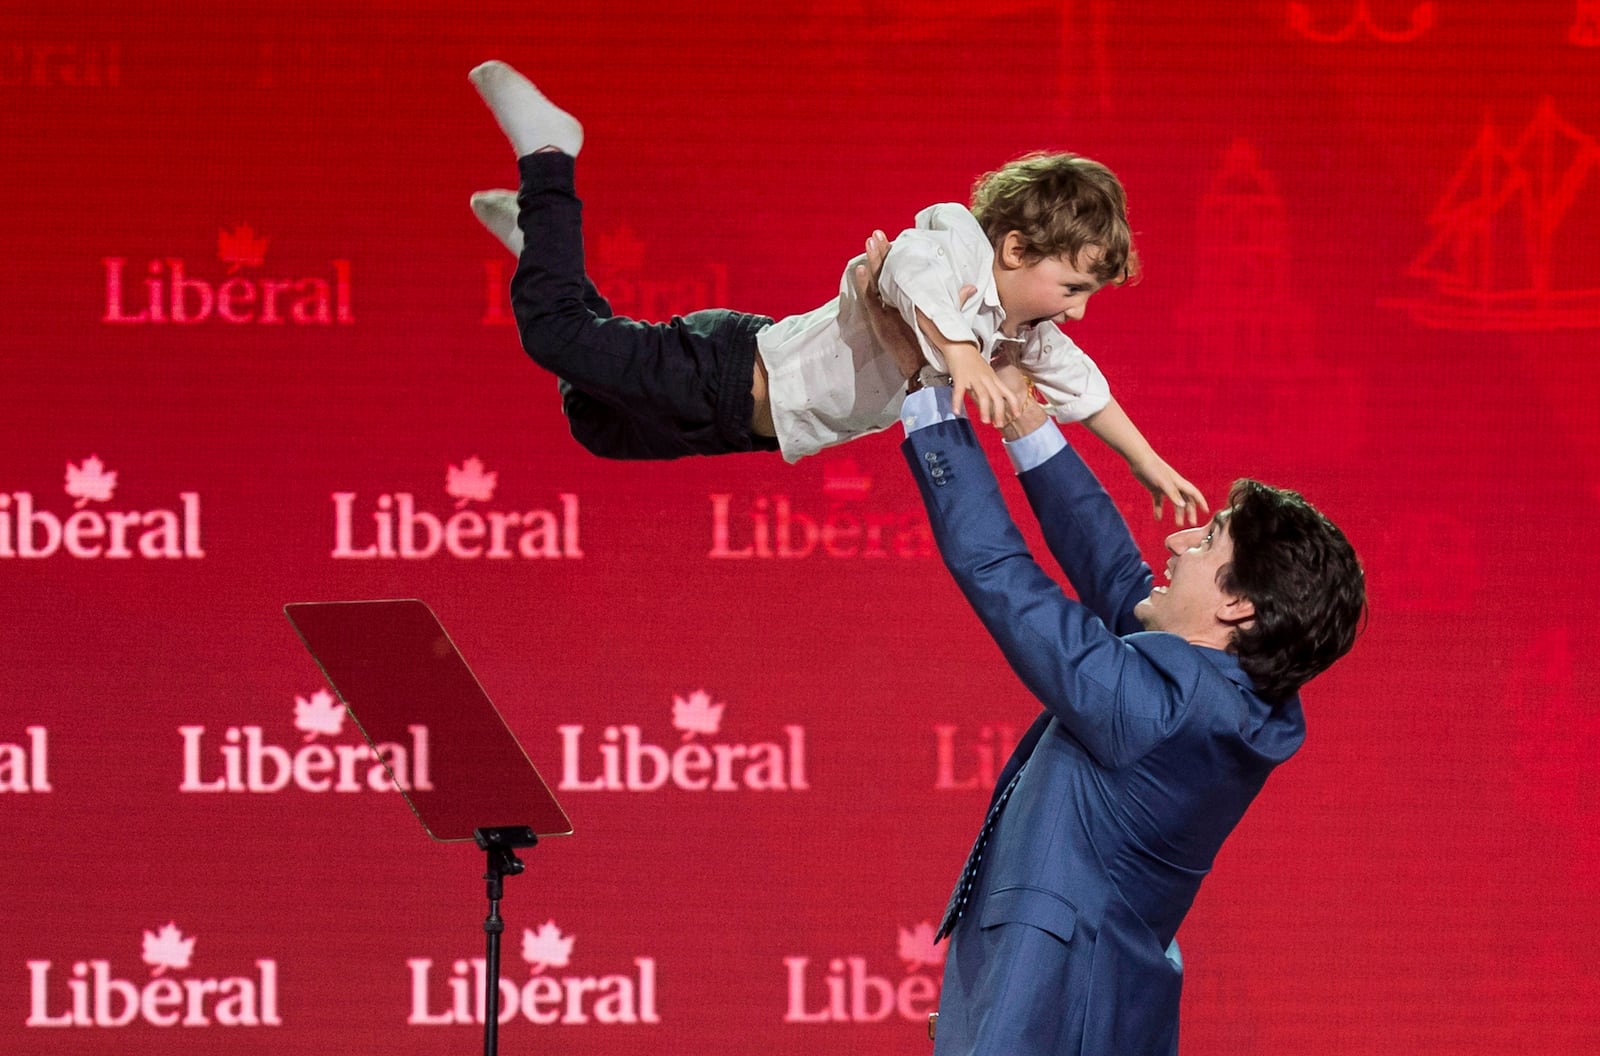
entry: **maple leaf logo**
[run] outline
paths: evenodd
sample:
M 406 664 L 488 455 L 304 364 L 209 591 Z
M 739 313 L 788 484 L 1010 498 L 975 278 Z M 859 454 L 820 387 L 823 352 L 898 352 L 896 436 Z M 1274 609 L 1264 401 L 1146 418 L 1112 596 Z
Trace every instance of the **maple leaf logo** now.
M 75 467 L 70 461 L 66 464 L 65 489 L 68 496 L 77 498 L 74 508 L 80 509 L 90 501 L 109 501 L 117 484 L 117 472 L 106 471 L 104 465 L 97 455 L 91 455 Z
M 451 465 L 447 467 L 446 490 L 448 495 L 456 499 L 456 508 L 460 509 L 473 500 L 489 502 L 497 485 L 497 471 L 486 471 L 483 462 L 475 456 L 464 460 L 461 466 Z
M 697 734 L 715 735 L 719 730 L 725 704 L 712 704 L 711 697 L 704 690 L 695 690 L 686 698 L 674 695 L 673 712 L 673 726 L 683 732 L 682 739 L 688 741 Z
M 575 936 L 563 936 L 560 928 L 550 919 L 536 931 L 524 928 L 523 937 L 522 956 L 529 964 L 530 974 L 537 974 L 548 967 L 562 968 L 568 966 Z
M 257 238 L 252 226 L 247 224 L 237 224 L 230 230 L 218 230 L 218 259 L 228 265 L 229 274 L 236 272 L 241 266 L 258 267 L 262 265 L 268 242 L 267 238 Z
M 822 491 L 831 498 L 842 500 L 862 500 L 869 494 L 873 485 L 873 477 L 862 472 L 854 458 L 844 457 L 829 461 L 824 465 Z
M 902 927 L 898 929 L 898 955 L 905 963 L 905 969 L 908 973 L 924 966 L 937 966 L 945 961 L 945 948 L 936 941 L 934 927 L 929 921 L 923 921 L 911 929 Z
M 304 740 L 309 743 L 319 735 L 337 736 L 342 732 L 345 710 L 326 689 L 319 689 L 308 698 L 296 694 L 294 727 L 305 734 Z
M 174 922 L 170 921 L 156 932 L 144 930 L 142 960 L 151 967 L 151 975 L 156 976 L 162 975 L 168 969 L 181 970 L 189 968 L 195 942 L 195 937 L 184 938 L 181 931 Z

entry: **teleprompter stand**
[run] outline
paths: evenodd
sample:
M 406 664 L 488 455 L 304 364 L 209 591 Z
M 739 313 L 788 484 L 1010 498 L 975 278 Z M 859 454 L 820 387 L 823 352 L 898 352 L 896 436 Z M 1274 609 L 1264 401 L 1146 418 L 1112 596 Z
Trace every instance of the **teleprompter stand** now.
M 486 887 L 489 906 L 483 927 L 486 937 L 485 1042 L 485 1056 L 496 1056 L 500 1002 L 500 944 L 505 925 L 499 914 L 499 904 L 503 896 L 503 877 L 520 874 L 526 867 L 514 851 L 536 845 L 538 838 L 531 829 L 524 826 L 476 829 L 473 837 L 487 855 Z
M 499 913 L 505 878 L 525 871 L 517 850 L 534 847 L 541 837 L 571 834 L 571 823 L 432 612 L 420 600 L 296 603 L 285 606 L 286 615 L 430 837 L 441 842 L 474 840 L 486 855 L 486 981 L 483 1012 L 485 1056 L 497 1055 L 500 1002 L 500 944 L 505 925 Z

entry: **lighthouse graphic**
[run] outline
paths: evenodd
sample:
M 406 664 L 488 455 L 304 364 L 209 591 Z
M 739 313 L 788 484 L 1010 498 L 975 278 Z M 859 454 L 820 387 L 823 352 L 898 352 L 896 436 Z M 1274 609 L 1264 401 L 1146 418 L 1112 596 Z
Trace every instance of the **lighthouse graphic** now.
M 1407 310 L 1418 324 L 1439 329 L 1498 331 L 1541 331 L 1600 327 L 1600 280 L 1577 232 L 1593 231 L 1600 199 L 1590 183 L 1600 168 L 1600 142 L 1561 117 L 1552 99 L 1545 98 L 1526 127 L 1509 138 L 1489 119 L 1428 219 L 1436 234 L 1411 262 L 1405 273 L 1432 288 L 1423 295 L 1384 302 Z
M 1348 458 L 1362 441 L 1365 420 L 1372 403 L 1367 393 L 1372 373 L 1331 341 L 1326 349 L 1320 342 L 1333 328 L 1319 325 L 1317 309 L 1298 283 L 1293 220 L 1304 207 L 1285 197 L 1274 167 L 1253 141 L 1239 136 L 1222 151 L 1196 204 L 1193 287 L 1174 329 L 1183 337 L 1173 355 L 1188 371 L 1171 396 L 1193 409 L 1197 419 L 1213 422 L 1237 443 L 1249 446 L 1265 434 L 1291 441 L 1305 459 L 1330 461 Z M 1227 261 L 1230 296 L 1216 297 L 1214 262 Z M 1236 413 L 1242 403 L 1253 407 L 1250 416 Z M 1217 377 L 1229 378 L 1228 386 L 1217 386 Z
M 1297 372 L 1314 354 L 1303 336 L 1313 329 L 1306 320 L 1307 307 L 1292 293 L 1289 210 L 1273 172 L 1264 166 L 1255 143 L 1241 137 L 1230 143 L 1198 201 L 1195 227 L 1196 260 L 1228 260 L 1237 296 L 1218 303 L 1205 268 L 1194 267 L 1193 298 L 1186 317 L 1204 323 L 1193 336 L 1194 366 L 1233 375 L 1259 370 Z

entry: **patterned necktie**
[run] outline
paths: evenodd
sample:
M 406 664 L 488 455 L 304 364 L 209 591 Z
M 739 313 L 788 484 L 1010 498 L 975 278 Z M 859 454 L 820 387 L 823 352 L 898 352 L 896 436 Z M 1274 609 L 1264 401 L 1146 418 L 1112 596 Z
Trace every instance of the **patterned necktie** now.
M 1026 762 L 1018 770 L 993 804 L 976 838 L 960 877 L 947 904 L 935 941 L 939 941 L 950 934 L 961 915 L 975 883 L 984 848 L 1004 806 L 1015 788 L 1026 767 Z

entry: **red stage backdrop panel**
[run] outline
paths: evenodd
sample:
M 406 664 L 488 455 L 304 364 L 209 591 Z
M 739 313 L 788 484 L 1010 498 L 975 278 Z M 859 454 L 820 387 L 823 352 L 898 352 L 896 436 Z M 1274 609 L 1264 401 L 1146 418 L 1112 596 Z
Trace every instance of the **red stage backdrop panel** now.
M 571 816 L 576 833 L 538 845 L 505 890 L 505 1050 L 562 1053 L 924 1052 L 944 955 L 930 936 L 1008 749 L 1036 711 L 943 572 L 891 431 L 790 465 L 771 455 L 627 465 L 594 460 L 567 436 L 553 381 L 520 352 L 505 293 L 512 260 L 466 209 L 471 191 L 515 184 L 513 156 L 465 75 L 494 56 L 521 67 L 586 124 L 579 174 L 591 271 L 618 311 L 652 319 L 717 304 L 780 316 L 822 303 L 872 228 L 900 229 L 927 203 L 965 199 L 974 176 L 1030 149 L 1071 149 L 1106 161 L 1126 182 L 1145 276 L 1097 296 L 1074 333 L 1160 451 L 1214 501 L 1244 474 L 1299 488 L 1346 527 L 1370 571 L 1373 617 L 1354 654 L 1305 692 L 1311 735 L 1230 841 L 1183 928 L 1185 1054 L 1595 1053 L 1600 642 L 1585 568 L 1600 507 L 1600 92 L 1600 2 L 1266 0 L 1250 3 L 820 0 L 810 2 L 167 5 L 142 9 L 67 1 L 0 16 L 0 395 L 0 832 L 9 864 L 0 877 L 0 1049 L 10 1053 L 435 1052 L 476 1047 L 485 905 L 477 850 L 428 842 L 281 614 L 286 601 L 417 596 L 431 604 Z M 1117 460 L 1073 429 L 1152 558 L 1166 531 Z M 406 781 L 427 780 L 427 729 L 383 749 Z

